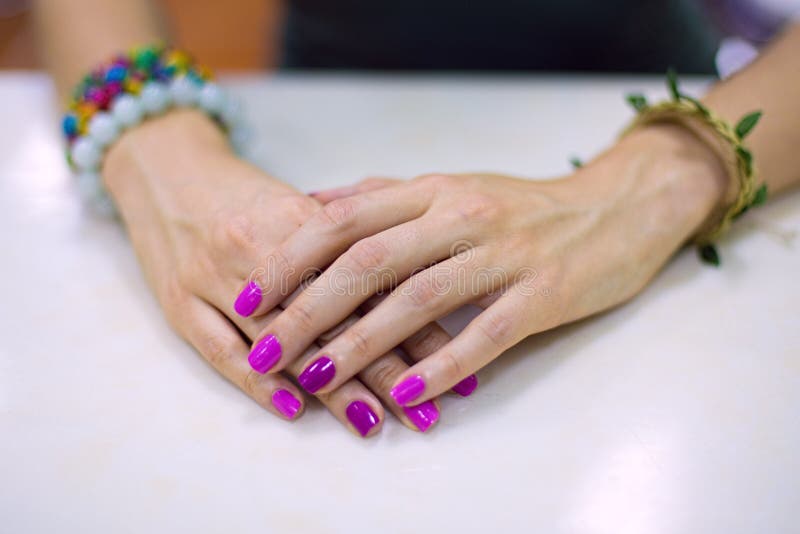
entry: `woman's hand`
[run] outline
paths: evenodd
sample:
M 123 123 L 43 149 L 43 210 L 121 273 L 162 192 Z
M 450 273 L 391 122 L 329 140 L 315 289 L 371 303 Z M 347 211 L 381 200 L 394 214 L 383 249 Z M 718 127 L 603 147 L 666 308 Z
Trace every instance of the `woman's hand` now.
M 263 375 L 253 371 L 247 361 L 248 342 L 280 312 L 249 319 L 234 313 L 229 297 L 255 263 L 319 210 L 318 202 L 273 179 L 233 155 L 222 133 L 204 116 L 197 111 L 179 110 L 149 121 L 126 133 L 108 154 L 103 171 L 104 180 L 121 213 L 143 269 L 171 325 L 221 373 L 269 411 L 290 421 L 301 415 L 305 397 L 284 374 Z M 356 379 L 341 382 L 341 387 L 319 396 L 323 403 L 347 427 L 363 436 L 376 434 L 384 418 L 381 400 L 409 427 L 424 431 L 438 419 L 438 407 L 432 402 L 408 410 L 394 406 L 389 395 L 390 385 L 409 367 L 398 354 L 389 350 L 372 365 L 365 368 Z M 403 345 L 414 358 L 421 359 L 451 339 L 442 329 L 431 325 L 429 341 L 410 339 Z M 310 338 L 304 351 L 311 355 L 319 349 Z M 286 369 L 288 375 L 297 376 L 301 370 L 299 363 Z
M 266 263 L 254 272 L 262 285 L 279 279 L 292 290 L 310 268 L 330 266 L 256 337 L 255 351 L 262 339 L 279 339 L 283 354 L 272 369 L 301 368 L 299 383 L 315 393 L 332 391 L 424 325 L 470 302 L 486 307 L 457 337 L 401 375 L 391 393 L 398 405 L 414 405 L 439 395 L 475 372 L 525 337 L 615 306 L 636 294 L 704 221 L 723 194 L 726 182 L 723 168 L 711 150 L 679 126 L 665 124 L 639 129 L 587 166 L 567 177 L 549 181 L 532 181 L 496 175 L 428 175 L 393 187 L 376 180 L 355 189 L 355 195 L 333 200 L 269 254 Z M 376 307 L 313 354 L 303 351 L 310 341 L 345 318 L 377 292 L 392 290 Z M 273 309 L 281 300 L 280 293 L 267 291 L 255 314 Z M 317 194 L 318 198 L 341 198 L 342 191 Z

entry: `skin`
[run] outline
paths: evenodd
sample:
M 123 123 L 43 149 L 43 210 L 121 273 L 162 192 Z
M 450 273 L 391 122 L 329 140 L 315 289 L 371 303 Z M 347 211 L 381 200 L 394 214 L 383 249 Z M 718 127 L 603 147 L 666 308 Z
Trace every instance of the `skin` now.
M 300 367 L 290 367 L 282 375 L 262 375 L 251 369 L 247 361 L 248 343 L 278 312 L 251 319 L 234 314 L 228 297 L 253 263 L 318 209 L 320 203 L 257 170 L 232 154 L 222 133 L 198 112 L 184 110 L 150 121 L 125 135 L 107 155 L 103 175 L 107 188 L 116 201 L 145 274 L 163 308 L 170 325 L 195 348 L 217 370 L 267 410 L 283 418 L 270 401 L 275 390 L 286 389 L 303 402 L 304 394 L 287 377 L 296 377 Z M 392 380 L 408 367 L 398 354 L 389 350 L 384 357 L 338 389 L 318 396 L 338 420 L 354 431 L 345 414 L 346 406 L 356 399 L 368 403 L 381 422 L 385 419 L 381 400 L 386 401 Z M 418 358 L 424 357 L 426 348 L 410 342 L 403 346 Z M 393 412 L 411 428 L 415 428 L 398 406 L 391 404 Z M 371 430 L 369 436 L 380 430 L 380 423 Z M 174 139 L 184 138 L 177 148 Z M 191 141 L 185 137 L 191 131 Z
M 144 272 L 173 329 L 186 340 L 219 372 L 274 415 L 287 419 L 271 402 L 274 391 L 287 389 L 301 404 L 295 420 L 304 410 L 307 397 L 292 381 L 301 369 L 289 366 L 282 374 L 261 375 L 250 368 L 247 359 L 251 339 L 279 313 L 279 309 L 254 319 L 235 314 L 229 297 L 252 266 L 320 208 L 320 203 L 237 158 L 224 136 L 208 117 L 195 110 L 176 110 L 127 131 L 106 154 L 102 170 L 103 181 L 118 208 Z M 40 46 L 63 100 L 84 71 L 132 44 L 168 40 L 161 15 L 152 2 L 136 0 L 42 0 L 34 4 Z M 378 433 L 385 418 L 384 405 L 410 429 L 418 428 L 389 397 L 390 386 L 409 364 L 393 349 L 336 390 L 316 396 L 350 431 L 360 436 L 346 416 L 346 407 L 356 399 L 367 403 L 379 420 L 366 436 Z M 426 357 L 451 338 L 435 323 L 412 335 L 401 346 L 414 362 Z M 310 351 L 356 320 L 352 316 L 308 346 Z M 92 13 L 93 17 L 73 17 L 75 12 Z
M 315 267 L 330 266 L 257 336 L 275 335 L 285 347 L 276 371 L 300 361 L 305 368 L 323 354 L 335 362 L 337 374 L 322 390 L 332 390 L 419 327 L 471 302 L 486 309 L 450 342 L 397 378 L 396 387 L 414 375 L 424 380 L 424 390 L 414 398 L 397 401 L 411 406 L 432 398 L 483 367 L 525 337 L 614 307 L 636 295 L 731 195 L 732 184 L 718 150 L 682 125 L 664 123 L 640 128 L 573 175 L 549 181 L 535 181 L 495 175 L 431 175 L 389 185 L 382 179 L 316 195 L 328 203 L 267 257 L 267 263 L 299 272 Z M 800 26 L 794 25 L 746 70 L 714 88 L 705 100 L 709 107 L 733 123 L 750 111 L 761 109 L 765 115 L 748 141 L 757 166 L 773 195 L 798 184 L 800 172 L 793 159 L 800 140 L 800 107 L 795 96 L 800 79 L 795 57 L 800 47 Z M 305 350 L 310 340 L 355 310 L 374 293 L 393 290 L 376 308 L 311 355 Z M 264 300 L 256 314 L 270 310 L 281 297 L 273 294 Z
M 321 210 L 320 204 L 235 158 L 208 119 L 195 112 L 181 110 L 128 131 L 107 155 L 102 177 L 118 205 L 144 269 L 173 327 L 223 374 L 271 411 L 268 396 L 278 387 L 302 397 L 286 376 L 295 376 L 321 353 L 336 359 L 337 375 L 319 394 L 325 405 L 346 424 L 342 408 L 353 398 L 363 398 L 383 420 L 379 399 L 403 419 L 403 415 L 387 394 L 389 387 L 414 374 L 424 377 L 426 388 L 413 404 L 436 396 L 528 335 L 613 307 L 636 294 L 690 237 L 725 196 L 728 181 L 717 154 L 680 126 L 664 125 L 641 128 L 576 174 L 545 183 L 492 175 L 431 175 L 381 189 L 385 182 L 357 185 L 345 199 L 340 191 L 318 195 L 320 201 L 332 200 Z M 732 122 L 752 109 L 764 109 L 765 117 L 748 142 L 773 194 L 798 183 L 792 152 L 798 144 L 800 112 L 793 96 L 800 79 L 794 60 L 800 37 L 795 28 L 743 74 L 717 87 L 705 101 Z M 39 0 L 35 5 L 42 47 L 62 97 L 85 69 L 133 43 L 165 39 L 158 10 L 144 0 Z M 246 319 L 231 314 L 231 304 L 246 277 L 265 255 L 303 273 L 306 267 L 346 266 L 358 291 L 355 296 L 333 295 L 330 276 L 324 274 L 291 300 L 267 294 L 257 314 Z M 505 275 L 504 281 L 473 284 L 466 293 L 445 291 L 412 272 L 435 262 L 425 273 L 441 273 L 448 262 L 473 272 L 488 267 Z M 272 333 L 284 344 L 283 357 L 270 375 L 255 375 L 246 364 L 247 344 Z M 453 341 L 429 322 L 468 301 L 485 306 L 484 312 Z M 365 276 L 369 267 L 395 269 L 400 287 L 382 300 L 374 295 L 386 287 Z M 410 369 L 390 350 L 404 339 L 412 336 L 402 345 L 419 364 Z M 361 320 L 352 314 L 361 306 L 374 309 Z M 467 244 L 452 256 L 453 243 Z M 73 17 L 75 12 L 92 13 L 92 17 Z M 317 247 L 323 235 L 330 246 Z

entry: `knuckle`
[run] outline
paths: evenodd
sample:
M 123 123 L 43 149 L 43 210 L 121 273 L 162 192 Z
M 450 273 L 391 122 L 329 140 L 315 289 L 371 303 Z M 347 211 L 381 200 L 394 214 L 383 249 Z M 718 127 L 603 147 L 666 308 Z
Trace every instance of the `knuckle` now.
M 435 189 L 447 187 L 455 185 L 458 180 L 456 177 L 446 174 L 435 173 L 421 176 L 417 179 L 421 184 L 435 188 Z
M 459 201 L 456 209 L 458 215 L 461 220 L 485 223 L 494 219 L 501 213 L 501 208 L 495 198 L 489 195 L 478 194 L 476 195 L 471 195 Z
M 362 272 L 371 269 L 379 268 L 385 264 L 391 255 L 391 251 L 384 243 L 377 239 L 364 239 L 354 244 L 350 249 L 347 254 L 349 262 Z
M 243 389 L 246 394 L 252 398 L 256 399 L 258 391 L 258 385 L 261 375 L 258 375 L 255 371 L 251 369 L 247 373 L 245 377 L 243 385 Z
M 282 216 L 299 227 L 308 219 L 310 215 L 319 209 L 318 203 L 307 195 L 289 195 L 281 199 L 282 207 Z
M 435 305 L 440 295 L 440 288 L 435 282 L 433 276 L 423 275 L 419 275 L 414 277 L 408 287 L 407 296 L 410 301 L 414 306 L 427 308 Z
M 281 282 L 288 279 L 293 272 L 293 268 L 290 260 L 283 249 L 279 247 L 269 254 L 266 260 L 266 264 L 260 273 L 259 281 L 262 288 L 273 290 L 277 287 L 282 287 Z
M 319 335 L 317 339 L 323 345 L 328 343 L 337 337 L 345 331 L 350 325 L 346 321 L 336 325 L 331 329 Z
M 436 352 L 444 343 L 445 339 L 443 333 L 435 323 L 429 323 L 403 343 L 403 348 L 412 356 L 418 360 Z
M 197 347 L 201 354 L 217 369 L 224 369 L 229 365 L 235 356 L 236 350 L 237 340 L 230 336 L 212 335 L 207 335 L 200 340 L 200 347 Z
M 509 345 L 513 337 L 515 330 L 515 323 L 507 314 L 497 313 L 492 313 L 475 324 L 484 337 L 490 341 L 495 348 L 502 349 Z
M 166 318 L 169 324 L 177 331 L 182 333 L 185 314 L 186 304 L 188 300 L 188 293 L 181 278 L 174 276 L 168 278 L 163 285 L 160 297 L 160 301 Z
M 251 218 L 246 215 L 238 214 L 225 218 L 220 224 L 220 236 L 223 241 L 225 250 L 231 249 L 251 253 L 257 250 L 257 227 Z
M 386 393 L 390 391 L 396 380 L 403 371 L 403 366 L 399 365 L 391 360 L 385 358 L 376 362 L 365 370 L 363 378 L 370 389 L 376 393 Z
M 354 327 L 346 332 L 346 341 L 355 353 L 359 355 L 364 355 L 368 354 L 372 344 L 368 335 L 366 335 L 361 329 Z
M 458 358 L 450 351 L 445 351 L 442 355 L 442 363 L 444 375 L 448 377 L 449 381 L 455 381 L 470 374 L 464 367 Z
M 292 328 L 305 332 L 311 331 L 313 328 L 315 323 L 312 309 L 304 299 L 298 299 L 285 310 L 289 316 L 289 322 L 292 326 Z
M 175 269 L 176 278 L 185 286 L 195 288 L 203 286 L 209 278 L 215 278 L 221 271 L 220 266 L 212 259 L 204 254 L 198 254 L 190 257 L 179 260 Z
M 353 199 L 348 197 L 332 201 L 323 207 L 318 213 L 323 227 L 333 231 L 342 231 L 347 229 L 354 224 L 356 218 L 357 204 Z

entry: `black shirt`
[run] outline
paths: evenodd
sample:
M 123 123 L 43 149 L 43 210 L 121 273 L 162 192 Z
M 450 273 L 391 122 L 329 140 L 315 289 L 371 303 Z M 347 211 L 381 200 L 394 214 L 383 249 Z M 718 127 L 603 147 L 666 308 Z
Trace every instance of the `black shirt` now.
M 664 72 L 671 65 L 683 73 L 711 73 L 718 39 L 697 3 L 690 0 L 358 0 L 290 0 L 285 28 L 283 66 L 290 68 L 378 69 L 384 70 L 597 71 Z

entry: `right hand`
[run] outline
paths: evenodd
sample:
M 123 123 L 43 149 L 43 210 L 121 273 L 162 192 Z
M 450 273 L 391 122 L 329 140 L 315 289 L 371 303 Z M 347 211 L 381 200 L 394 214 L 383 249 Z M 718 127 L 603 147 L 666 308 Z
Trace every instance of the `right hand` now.
M 294 419 L 302 413 L 305 403 L 304 395 L 287 376 L 298 376 L 300 366 L 289 367 L 284 374 L 259 374 L 248 365 L 249 343 L 281 310 L 254 318 L 240 317 L 231 307 L 230 296 L 262 254 L 272 249 L 321 207 L 318 202 L 235 157 L 222 133 L 201 112 L 178 109 L 126 132 L 106 155 L 102 177 L 121 214 L 144 272 L 172 327 L 193 346 L 219 372 L 267 410 L 285 419 Z M 388 394 L 392 383 L 409 367 L 397 352 L 389 352 L 357 377 L 319 399 L 350 430 L 365 437 L 378 432 L 385 417 L 381 400 L 410 428 L 425 431 L 439 418 L 438 401 L 407 410 L 396 405 Z M 402 344 L 414 361 L 422 359 L 450 340 L 449 335 L 433 323 Z M 316 352 L 320 347 L 315 343 L 307 351 Z

